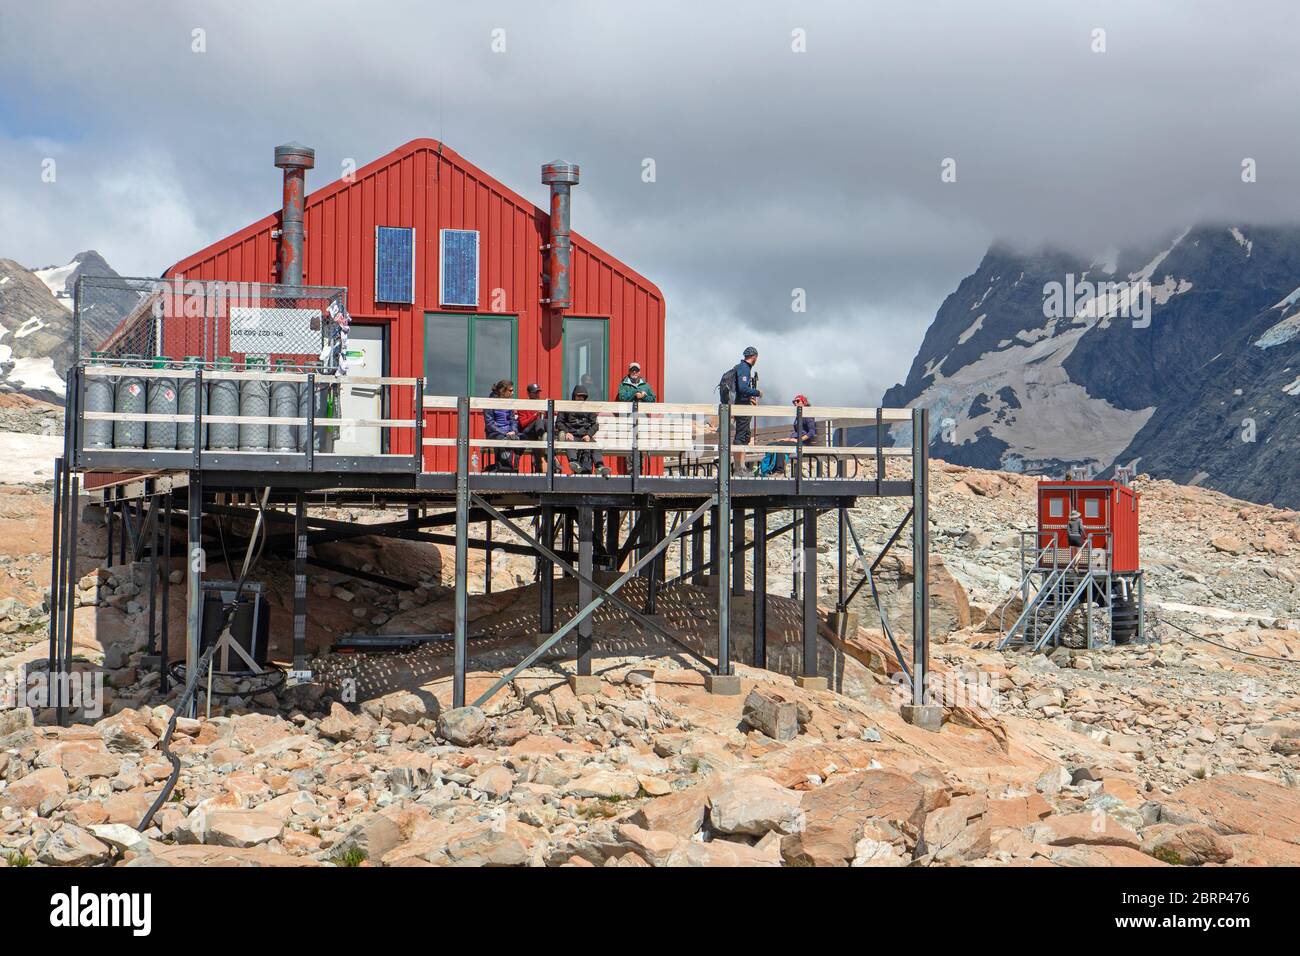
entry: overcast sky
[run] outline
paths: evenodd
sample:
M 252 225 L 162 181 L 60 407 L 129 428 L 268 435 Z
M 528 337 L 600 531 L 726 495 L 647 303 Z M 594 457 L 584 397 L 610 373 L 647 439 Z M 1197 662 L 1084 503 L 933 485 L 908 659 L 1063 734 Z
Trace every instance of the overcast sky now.
M 346 158 L 362 164 L 417 136 L 437 137 L 529 198 L 545 203 L 538 166 L 557 157 L 581 163 L 573 226 L 660 284 L 668 299 L 670 396 L 706 401 L 723 367 L 755 343 L 769 398 L 804 389 L 817 401 L 870 404 L 905 372 L 938 305 L 997 238 L 1030 248 L 1048 242 L 1090 252 L 1149 239 L 1198 220 L 1262 223 L 1300 218 L 1300 139 L 1296 135 L 1297 5 L 1292 2 L 798 2 L 363 2 L 5 2 L 0 8 L 0 255 L 33 267 L 65 262 L 80 249 L 95 248 L 122 274 L 155 275 L 182 256 L 278 208 L 280 179 L 270 160 L 273 146 L 295 138 L 318 150 L 309 190 L 336 179 Z M 1258 182 L 1241 182 L 1245 158 L 1256 160 Z M 940 181 L 946 158 L 956 160 L 957 182 Z M 807 312 L 791 311 L 794 289 L 805 290 Z M 57 161 L 55 183 L 40 179 L 46 158 Z M 655 182 L 641 179 L 645 159 L 655 160 Z M 494 30 L 504 30 L 505 52 L 493 51 Z M 194 52 L 194 30 L 202 29 L 206 52 Z

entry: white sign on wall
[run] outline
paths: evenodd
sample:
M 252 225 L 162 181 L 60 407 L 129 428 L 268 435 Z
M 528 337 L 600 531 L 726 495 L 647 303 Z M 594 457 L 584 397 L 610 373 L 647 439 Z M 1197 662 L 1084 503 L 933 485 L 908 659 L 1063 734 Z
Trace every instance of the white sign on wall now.
M 230 311 L 230 351 L 237 353 L 268 354 L 316 354 L 320 347 L 321 311 L 317 309 L 250 307 L 231 306 Z

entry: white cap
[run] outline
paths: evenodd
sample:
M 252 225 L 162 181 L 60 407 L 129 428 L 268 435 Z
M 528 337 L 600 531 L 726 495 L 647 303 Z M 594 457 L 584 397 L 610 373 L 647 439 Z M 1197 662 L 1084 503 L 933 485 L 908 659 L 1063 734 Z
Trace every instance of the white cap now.
M 628 366 L 629 370 L 634 368 L 641 371 L 641 366 L 639 362 L 633 361 Z

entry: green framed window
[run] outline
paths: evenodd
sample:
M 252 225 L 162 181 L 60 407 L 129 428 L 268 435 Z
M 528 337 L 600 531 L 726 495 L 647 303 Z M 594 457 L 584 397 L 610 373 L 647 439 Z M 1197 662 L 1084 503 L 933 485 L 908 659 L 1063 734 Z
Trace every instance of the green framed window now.
M 487 396 L 497 380 L 504 379 L 515 380 L 517 367 L 517 320 L 515 316 L 456 313 L 425 313 L 424 373 L 426 378 L 426 394 Z
M 580 383 L 587 385 L 590 399 L 596 401 L 608 401 L 611 397 L 609 377 L 609 320 L 605 318 L 565 316 L 563 322 L 563 397 L 568 398 L 576 385 Z

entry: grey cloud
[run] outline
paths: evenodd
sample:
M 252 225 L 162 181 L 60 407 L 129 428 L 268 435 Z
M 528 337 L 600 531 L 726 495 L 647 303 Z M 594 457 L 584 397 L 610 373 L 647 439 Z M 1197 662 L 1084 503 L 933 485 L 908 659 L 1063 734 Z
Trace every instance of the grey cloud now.
M 764 379 L 783 393 L 816 384 L 832 400 L 870 400 L 903 374 L 935 309 L 995 238 L 1030 247 L 1045 242 L 1086 253 L 1132 245 L 1195 221 L 1276 222 L 1300 216 L 1299 145 L 1287 119 L 1300 71 L 1291 3 L 1146 3 L 599 3 L 165 3 L 85 3 L 9 5 L 0 17 L 0 253 L 34 265 L 60 261 L 93 244 L 120 270 L 154 274 L 182 255 L 276 208 L 279 187 L 270 148 L 291 137 L 318 147 L 314 187 L 334 179 L 346 158 L 363 163 L 416 136 L 437 137 L 537 202 L 544 199 L 537 166 L 558 155 L 583 164 L 574 226 L 658 282 L 669 298 L 671 390 L 680 397 L 703 398 L 735 351 L 750 339 L 764 349 Z M 57 187 L 39 184 L 39 161 L 50 154 L 60 161 Z M 1242 184 L 1240 162 L 1257 159 L 1259 182 Z M 955 158 L 959 181 L 940 183 L 939 163 Z M 505 28 L 508 53 L 492 54 L 490 30 Z M 808 312 L 790 312 L 791 289 L 807 290 Z M 790 52 L 794 28 L 806 29 L 808 53 Z M 191 30 L 206 30 L 207 53 L 191 53 Z M 1095 28 L 1106 30 L 1107 53 L 1088 48 Z M 657 182 L 641 182 L 641 162 L 655 159 Z

